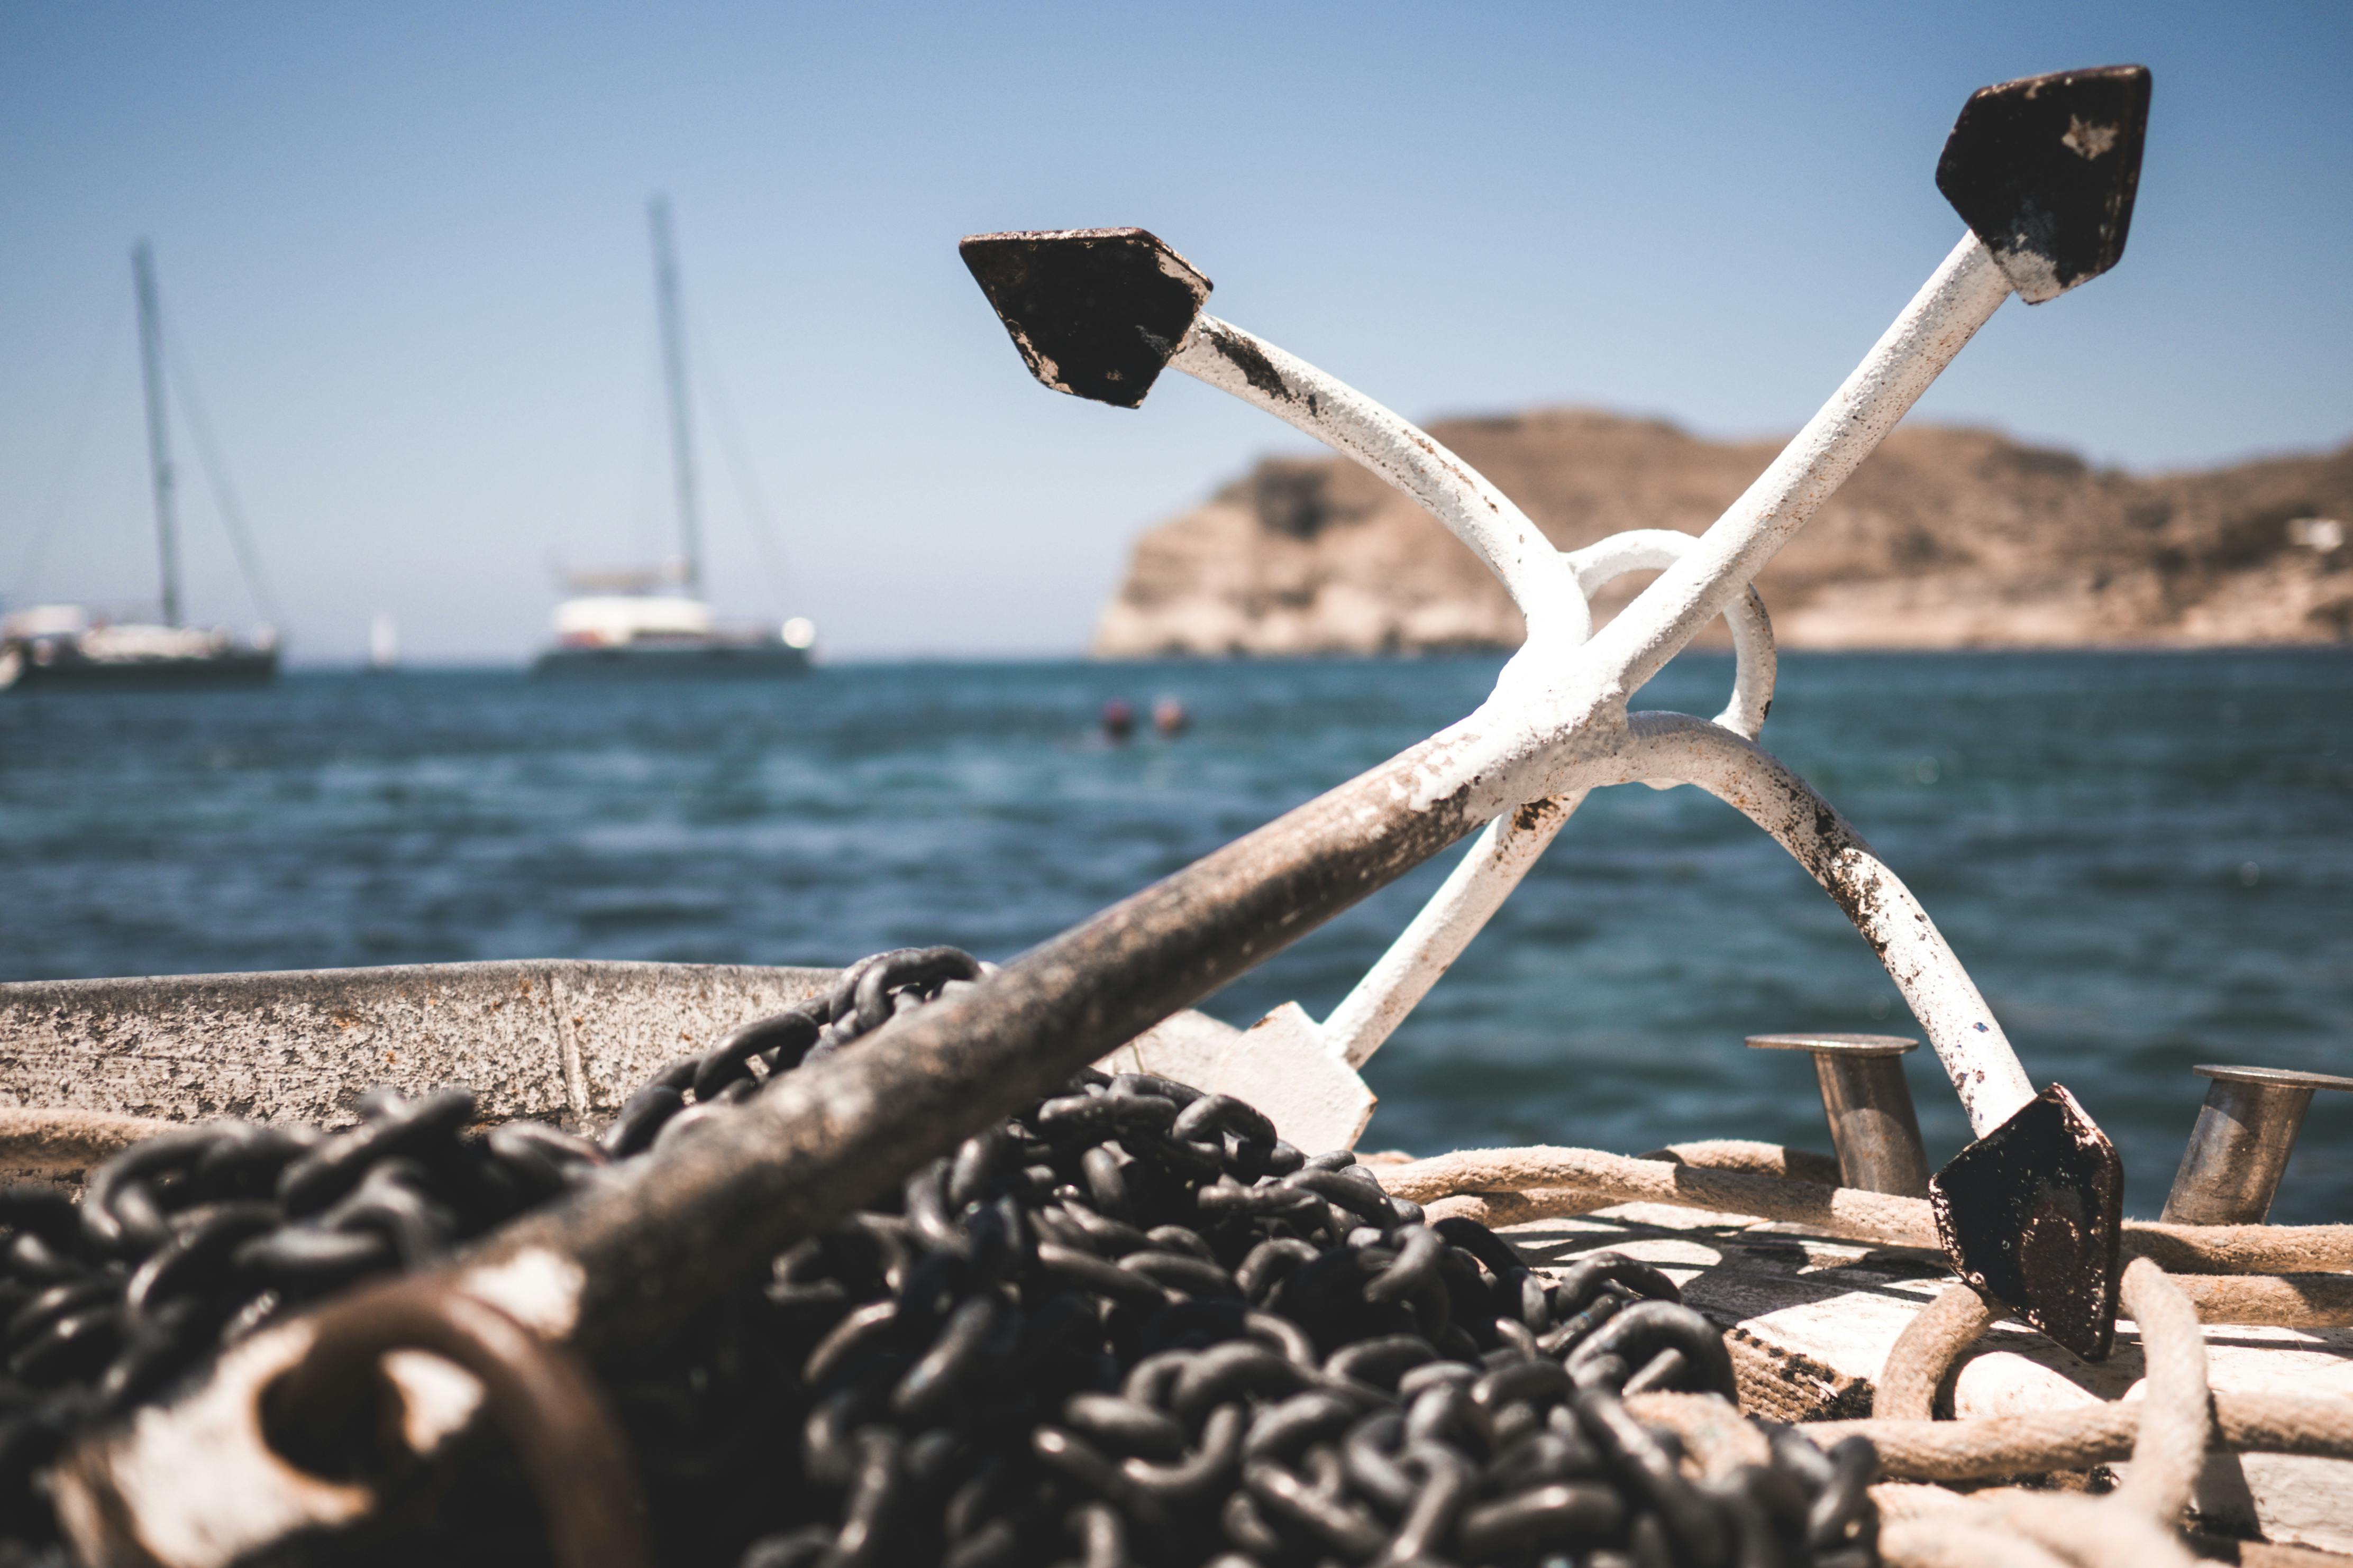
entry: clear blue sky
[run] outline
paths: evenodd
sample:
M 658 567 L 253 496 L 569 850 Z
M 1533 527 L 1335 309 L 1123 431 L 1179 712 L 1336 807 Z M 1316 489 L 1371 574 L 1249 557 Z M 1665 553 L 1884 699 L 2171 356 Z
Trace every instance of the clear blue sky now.
M 2130 252 L 2110 278 L 2044 308 L 2007 307 L 1923 409 L 2147 468 L 2338 444 L 2353 433 L 2353 5 L 1178 5 L 921 6 L 120 5 L 89 0 L 0 11 L 0 595 L 125 601 L 153 591 L 125 254 L 141 235 L 155 243 L 166 302 L 304 658 L 353 658 L 380 606 L 420 658 L 519 658 L 539 639 L 554 598 L 548 563 L 623 560 L 666 533 L 644 200 L 673 196 L 697 356 L 725 397 L 786 539 L 789 583 L 771 587 L 740 515 L 722 424 L 706 398 L 703 456 L 722 610 L 810 613 L 839 654 L 1075 651 L 1138 531 L 1292 436 L 1203 386 L 1172 380 L 1137 414 L 1060 399 L 1029 384 L 953 250 L 968 230 L 1136 223 L 1156 229 L 1217 279 L 1214 307 L 1415 416 L 1567 403 L 1663 414 L 1710 434 L 1788 431 L 1827 394 L 1959 233 L 1931 177 L 1952 114 L 1978 84 L 2067 66 L 2140 60 L 2156 70 L 2156 103 Z M 248 611 L 183 428 L 195 613 L 242 621 Z

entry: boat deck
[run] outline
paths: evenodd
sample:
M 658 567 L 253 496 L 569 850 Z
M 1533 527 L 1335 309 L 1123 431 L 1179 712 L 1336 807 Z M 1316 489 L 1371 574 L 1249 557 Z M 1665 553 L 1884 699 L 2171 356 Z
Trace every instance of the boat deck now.
M 1633 1204 L 1507 1228 L 1504 1233 L 1538 1268 L 1558 1269 L 1594 1251 L 1617 1250 L 1656 1265 L 1676 1280 L 1690 1303 L 1728 1331 L 1746 1407 L 1784 1420 L 1868 1416 L 1877 1376 L 1897 1338 L 1919 1310 L 1952 1282 L 1941 1254 L 1821 1238 L 1786 1225 L 1665 1205 Z M 2353 1461 L 2289 1456 L 2211 1455 L 2195 1499 L 2195 1521 L 2208 1534 L 2353 1552 Z M 2144 1374 L 2137 1329 L 2121 1320 L 2114 1354 L 2099 1365 L 2084 1363 L 2022 1324 L 2000 1321 L 1964 1359 L 1950 1384 L 1950 1415 L 1968 1418 L 2126 1398 Z M 2211 1325 L 2205 1329 L 2211 1382 L 2217 1390 L 2327 1394 L 2353 1399 L 2353 1331 Z M 2105 1489 L 2128 1468 L 2120 1463 L 2063 1482 Z
M 749 1019 L 775 1013 L 832 984 L 834 970 L 560 961 L 528 961 L 331 971 L 0 984 L 0 1105 L 181 1121 L 222 1115 L 348 1124 L 356 1094 L 380 1082 L 416 1091 L 455 1082 L 475 1088 L 485 1118 L 536 1117 L 576 1127 L 600 1125 L 659 1067 Z M 1835 1240 L 1737 1215 L 1635 1203 L 1513 1227 L 1505 1232 L 1538 1268 L 1561 1268 L 1589 1252 L 1615 1248 L 1664 1268 L 1694 1305 L 1729 1331 L 1746 1406 L 1786 1421 L 1868 1415 L 1876 1375 L 1905 1324 L 1952 1279 L 1940 1253 Z M 2274 1455 L 2214 1456 L 2199 1488 L 2197 1521 L 2211 1535 L 2353 1552 L 2353 1462 Z M 2110 1361 L 2090 1366 L 2017 1323 L 1996 1324 L 1952 1382 L 1952 1415 L 1981 1415 L 2124 1398 L 2142 1375 L 2137 1332 L 2126 1321 Z M 2208 1327 L 2211 1382 L 2217 1388 L 2353 1395 L 2353 1330 Z M 0 1156 L 0 1180 L 76 1176 L 54 1157 L 38 1169 Z M 2103 1487 L 2118 1466 L 2070 1481 Z

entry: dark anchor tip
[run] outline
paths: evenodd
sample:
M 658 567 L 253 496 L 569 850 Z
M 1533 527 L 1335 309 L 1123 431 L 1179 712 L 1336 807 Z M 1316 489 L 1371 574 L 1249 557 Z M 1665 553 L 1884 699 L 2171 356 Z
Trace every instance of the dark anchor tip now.
M 2119 1281 L 2123 1172 L 2116 1148 L 2063 1087 L 2054 1084 L 1985 1136 L 1966 1147 L 1930 1181 L 1930 1197 L 1941 1240 L 1964 1281 L 2086 1361 L 2104 1361 L 2112 1348 Z
M 2045 301 L 2113 268 L 2125 248 L 2137 188 L 2151 90 L 2151 73 L 2142 66 L 2115 66 L 2028 78 L 1981 89 L 1966 102 L 1940 157 L 1936 176 L 1939 190 L 1989 248 L 2022 299 L 2032 304 Z
M 1124 407 L 1138 407 L 1203 308 L 1213 285 L 1198 269 L 1148 231 L 1130 227 L 977 235 L 961 240 L 958 250 L 1037 380 L 1056 390 Z

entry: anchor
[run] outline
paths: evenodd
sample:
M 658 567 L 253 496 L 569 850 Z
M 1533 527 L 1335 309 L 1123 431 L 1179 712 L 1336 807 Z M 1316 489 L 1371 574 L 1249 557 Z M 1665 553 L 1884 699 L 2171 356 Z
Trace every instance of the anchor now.
M 1241 395 L 1359 458 L 1423 502 L 1489 563 L 1528 616 L 1529 638 L 1467 718 L 942 998 L 885 1022 L 857 1046 L 776 1078 L 744 1102 L 436 1268 L 375 1289 L 484 1304 L 540 1343 L 596 1360 L 642 1343 L 792 1242 L 822 1231 L 907 1173 L 1155 1026 L 1467 836 L 1481 837 L 1430 905 L 1330 1020 L 1291 1022 L 1352 1075 L 1490 915 L 1588 791 L 1610 784 L 1694 784 L 1731 803 L 1796 855 L 1880 952 L 1950 1074 L 1979 1138 L 1936 1179 L 1939 1229 L 1964 1276 L 2083 1354 L 2104 1353 L 2114 1324 L 2120 1189 L 2114 1150 L 2061 1088 L 2037 1095 L 1982 999 L 1916 901 L 1831 805 L 1755 742 L 1773 684 L 1770 633 L 1749 584 L 2011 292 L 2039 303 L 2114 265 L 2128 224 L 2148 82 L 2137 67 L 2006 83 L 1969 100 L 1937 176 L 1972 228 L 1853 374 L 1742 499 L 1702 536 L 1638 532 L 1566 556 L 1477 473 L 1401 419 L 1271 345 L 1204 313 L 1208 279 L 1141 229 L 980 237 L 965 253 L 1032 368 L 1050 386 L 1134 407 L 1170 365 Z M 292 1315 L 235 1344 L 201 1383 L 69 1452 L 55 1472 L 58 1509 L 78 1552 L 93 1563 L 171 1562 L 182 1568 L 314 1551 L 373 1516 L 383 1501 L 365 1484 L 306 1472 L 268 1440 L 267 1396 L 307 1363 L 323 1331 L 378 1299 L 364 1290 L 318 1311 Z M 1742 655 L 1734 701 L 1717 720 L 1627 711 L 1626 700 L 1716 616 L 1728 615 Z M 1593 631 L 1584 593 L 1618 573 L 1655 567 L 1662 574 L 1610 624 Z M 410 1424 L 429 1449 L 465 1416 L 425 1401 Z
M 1769 622 L 1751 584 L 1757 571 L 1862 461 L 2010 293 L 2041 304 L 2109 269 L 2122 255 L 2135 195 L 2151 80 L 2144 68 L 2120 67 L 2027 79 L 1981 89 L 1966 103 L 1939 161 L 1936 183 L 1971 230 L 1832 398 L 1704 536 L 1633 530 L 1565 554 L 1472 467 L 1398 416 L 1325 373 L 1203 310 L 1212 287 L 1205 274 L 1153 235 L 1137 228 L 976 235 L 962 254 L 1035 377 L 1052 389 L 1119 406 L 1139 407 L 1164 369 L 1176 369 L 1257 405 L 1359 462 L 1426 507 L 1493 570 L 1527 621 L 1528 636 L 1496 692 L 1552 679 L 1557 690 L 1608 694 L 1552 742 L 1566 766 L 1545 793 L 1496 816 L 1396 942 L 1320 1025 L 1293 1003 L 1264 1018 L 1219 1087 L 1269 1106 L 1372 1105 L 1356 1073 L 1496 911 L 1593 787 L 1613 783 L 1696 784 L 1752 817 L 1808 868 L 1873 944 L 1929 1037 L 1978 1136 L 1929 1183 L 1941 1235 L 1957 1273 L 2072 1351 L 2102 1360 L 2113 1342 L 2121 1217 L 2121 1165 L 2113 1145 L 2062 1085 L 2037 1094 L 1982 997 L 1919 903 L 1828 802 L 1755 742 L 1770 705 L 1776 667 Z M 1733 636 L 1736 671 L 1732 701 L 1714 721 L 1624 710 L 1624 700 L 1719 612 Z M 1586 597 L 1615 576 L 1647 568 L 1663 574 L 1597 638 Z M 1543 698 L 1533 692 L 1518 721 L 1541 726 Z

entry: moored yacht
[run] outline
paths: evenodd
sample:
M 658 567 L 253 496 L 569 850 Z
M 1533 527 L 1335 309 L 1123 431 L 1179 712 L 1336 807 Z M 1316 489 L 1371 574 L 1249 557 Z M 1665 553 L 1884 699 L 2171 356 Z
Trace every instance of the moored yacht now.
M 242 642 L 221 629 L 95 620 L 80 605 L 36 605 L 0 619 L 0 689 L 64 687 L 126 688 L 267 684 L 275 677 L 278 656 L 273 635 L 265 627 Z
M 183 626 L 174 463 L 171 457 L 161 318 L 151 248 L 142 240 L 132 252 L 149 453 L 159 552 L 161 624 L 110 620 L 77 605 L 37 605 L 0 618 L 0 689 L 73 689 L 264 684 L 275 679 L 280 658 L 275 633 L 265 626 L 243 639 L 223 629 Z
M 674 595 L 606 594 L 565 599 L 554 613 L 555 646 L 540 654 L 533 671 L 543 678 L 766 678 L 801 674 L 808 666 L 815 627 L 798 616 L 778 626 L 722 626 L 702 599 Z
M 794 617 L 777 625 L 723 626 L 702 595 L 702 566 L 692 426 L 677 272 L 667 202 L 657 196 L 649 208 L 681 547 L 680 559 L 662 567 L 571 574 L 565 584 L 577 595 L 560 603 L 554 616 L 554 644 L 538 656 L 531 668 L 537 677 L 594 679 L 770 679 L 804 674 L 811 663 L 816 628 L 807 618 Z

